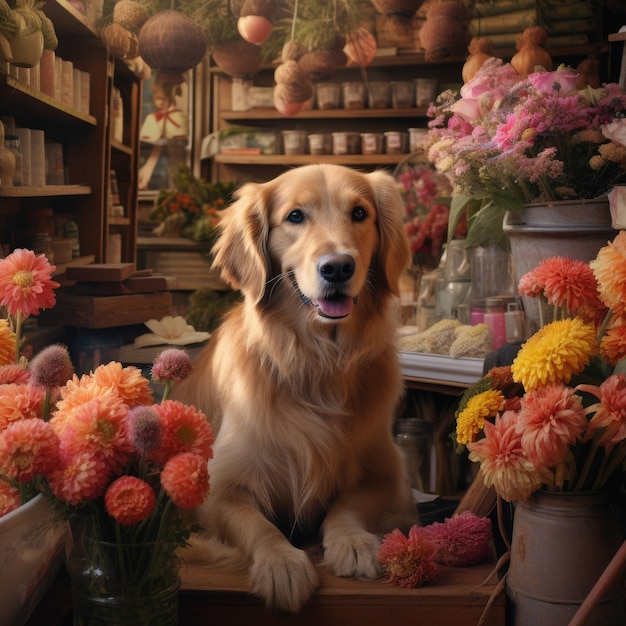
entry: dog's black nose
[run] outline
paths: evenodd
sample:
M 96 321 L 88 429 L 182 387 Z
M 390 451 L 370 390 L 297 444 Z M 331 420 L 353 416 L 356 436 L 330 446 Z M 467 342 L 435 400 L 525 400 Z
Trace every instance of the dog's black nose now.
M 353 257 L 347 254 L 338 254 L 336 255 L 327 255 L 321 258 L 318 265 L 320 275 L 327 281 L 332 283 L 337 282 L 343 282 L 348 280 L 353 276 L 355 268 L 355 261 Z

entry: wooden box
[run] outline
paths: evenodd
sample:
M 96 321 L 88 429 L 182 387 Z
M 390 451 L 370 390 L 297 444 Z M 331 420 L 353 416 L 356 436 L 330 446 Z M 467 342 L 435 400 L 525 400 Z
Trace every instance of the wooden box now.
M 285 615 L 268 610 L 259 599 L 249 594 L 246 575 L 229 572 L 204 565 L 186 563 L 182 569 L 182 586 L 180 594 L 180 624 L 228 624 L 232 626 L 321 626 L 402 626 L 426 624 L 430 626 L 465 626 L 477 624 L 498 581 L 482 584 L 495 566 L 492 562 L 468 568 L 442 568 L 436 581 L 417 589 L 406 589 L 380 581 L 361 581 L 335 577 L 318 564 L 321 585 L 313 601 L 297 615 Z M 505 594 L 500 592 L 486 615 L 485 625 L 505 626 Z
M 42 322 L 94 329 L 98 329 L 145 323 L 150 319 L 159 319 L 172 313 L 172 298 L 170 292 L 162 292 L 131 294 L 112 296 L 99 296 L 77 295 L 61 288 L 57 293 L 57 303 L 53 308 L 41 314 Z

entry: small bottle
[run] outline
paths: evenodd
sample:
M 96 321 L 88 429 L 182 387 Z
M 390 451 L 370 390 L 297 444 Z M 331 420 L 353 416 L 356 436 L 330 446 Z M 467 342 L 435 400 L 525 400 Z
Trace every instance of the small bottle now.
M 17 135 L 5 135 L 5 147 L 11 151 L 15 158 L 15 171 L 13 177 L 13 182 L 14 186 L 23 186 L 23 155 L 22 155 L 20 139 Z
M 64 233 L 64 237 L 70 239 L 72 248 L 72 257 L 76 258 L 80 256 L 80 251 L 79 232 L 77 223 L 73 220 L 68 220 L 64 225 L 63 229 Z
M 403 451 L 410 480 L 412 487 L 424 493 L 430 492 L 430 454 L 432 442 L 431 426 L 428 421 L 417 418 L 399 418 L 396 423 L 396 442 Z
M 506 328 L 505 307 L 502 298 L 490 297 L 485 300 L 484 322 L 490 329 L 492 337 L 492 349 L 494 350 L 505 345 L 507 339 Z

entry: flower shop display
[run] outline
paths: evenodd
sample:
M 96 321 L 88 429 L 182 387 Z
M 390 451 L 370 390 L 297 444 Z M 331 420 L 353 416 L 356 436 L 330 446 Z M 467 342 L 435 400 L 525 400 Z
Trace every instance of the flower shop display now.
M 469 450 L 469 459 L 478 463 L 486 486 L 493 487 L 500 498 L 516 503 L 510 571 L 513 585 L 527 584 L 534 574 L 520 568 L 543 567 L 553 579 L 564 576 L 566 571 L 586 571 L 584 593 L 588 592 L 624 539 L 615 505 L 623 489 L 626 454 L 626 326 L 624 317 L 626 297 L 626 232 L 622 231 L 590 263 L 552 256 L 522 278 L 518 287 L 521 294 L 545 301 L 541 328 L 524 343 L 510 366 L 495 368 L 466 392 L 457 413 L 456 442 Z M 519 586 L 509 592 L 520 606 L 518 624 L 536 623 L 536 611 L 553 610 L 538 603 L 538 588 L 518 593 Z M 523 533 L 519 515 L 541 536 L 540 520 L 561 529 L 547 553 L 543 539 L 536 550 L 528 533 Z M 618 583 L 612 592 L 611 621 L 601 611 L 598 624 L 623 623 L 626 613 L 624 590 Z M 562 608 L 570 618 L 585 597 L 579 589 L 579 596 Z M 588 514 L 573 513 L 571 508 L 580 497 L 587 498 Z M 521 540 L 528 555 L 545 558 L 541 566 L 519 555 Z M 590 555 L 599 559 L 572 566 L 571 555 Z M 574 519 L 586 521 L 586 527 L 573 529 L 569 535 L 564 526 Z M 522 604 L 519 596 L 533 596 L 535 605 Z M 573 536 L 577 544 L 594 545 L 589 551 L 572 546 Z M 557 556 L 555 541 L 568 556 Z M 576 577 L 568 587 L 573 592 L 581 577 Z M 595 529 L 588 540 L 582 536 L 590 527 Z M 601 518 L 602 531 L 594 521 Z M 594 541 L 602 539 L 602 549 Z
M 180 164 L 172 175 L 174 189 L 162 190 L 158 193 L 150 214 L 151 221 L 157 224 L 154 233 L 160 236 L 180 236 L 189 238 L 196 241 L 212 241 L 215 236 L 218 219 L 217 212 L 231 202 L 236 183 L 209 182 L 196 178 L 188 166 Z
M 47 346 L 29 362 L 19 355 L 20 333 L 25 317 L 53 304 L 56 282 L 50 278 L 54 269 L 43 255 L 19 249 L 0 261 L 0 305 L 7 307 L 8 319 L 0 319 L 0 516 L 12 515 L 25 505 L 45 497 L 48 512 L 55 510 L 54 520 L 70 520 L 67 566 L 72 582 L 75 624 L 134 623 L 156 625 L 177 623 L 179 579 L 177 549 L 185 545 L 194 528 L 189 512 L 206 498 L 209 490 L 208 460 L 212 457 L 213 432 L 204 414 L 190 406 L 168 399 L 170 388 L 191 372 L 191 357 L 179 348 L 166 348 L 156 358 L 148 381 L 138 368 L 111 361 L 80 377 L 76 376 L 66 347 L 58 345 Z M 150 383 L 165 385 L 161 401 L 156 405 Z M 41 524 L 40 533 L 48 532 L 48 524 Z M 42 578 L 46 573 L 42 566 L 36 574 Z
M 448 178 L 453 188 L 449 229 L 452 233 L 463 215 L 468 219 L 467 247 L 475 247 L 493 240 L 506 249 L 508 244 L 502 230 L 503 219 L 507 211 L 518 214 L 523 213 L 526 203 L 595 198 L 605 195 L 613 186 L 626 182 L 626 146 L 622 138 L 626 121 L 626 97 L 619 85 L 611 83 L 598 88 L 577 89 L 578 74 L 573 69 L 561 67 L 554 71 L 536 71 L 521 79 L 511 64 L 494 57 L 484 62 L 473 78 L 462 86 L 459 93 L 445 90 L 428 112 L 432 118 L 423 145 L 429 161 Z

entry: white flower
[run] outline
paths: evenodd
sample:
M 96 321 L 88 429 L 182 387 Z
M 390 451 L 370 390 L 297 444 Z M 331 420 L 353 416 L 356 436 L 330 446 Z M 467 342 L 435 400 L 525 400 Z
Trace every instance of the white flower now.
M 164 344 L 177 345 L 186 345 L 206 341 L 211 335 L 207 332 L 195 331 L 194 327 L 188 324 L 183 316 L 165 316 L 161 320 L 151 319 L 144 323 L 152 332 L 137 337 L 134 341 L 135 347 L 144 347 Z

